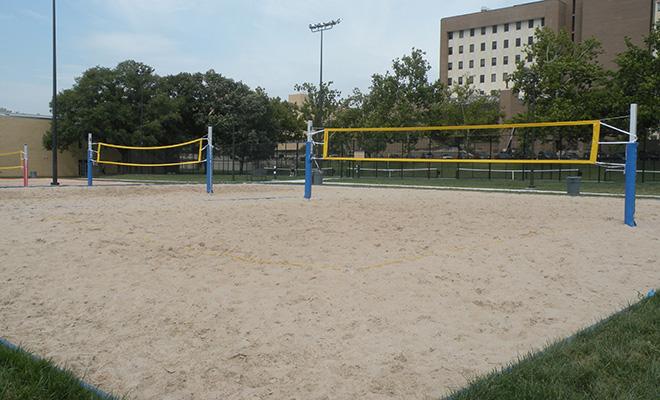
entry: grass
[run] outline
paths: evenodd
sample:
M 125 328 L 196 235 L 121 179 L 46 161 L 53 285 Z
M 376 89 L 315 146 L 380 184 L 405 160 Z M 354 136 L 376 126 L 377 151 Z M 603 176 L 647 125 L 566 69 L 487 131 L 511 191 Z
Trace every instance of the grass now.
M 121 175 L 107 175 L 100 177 L 96 177 L 93 179 L 106 180 L 144 181 L 149 181 L 167 183 L 206 183 L 206 176 L 202 174 L 123 174 Z M 272 181 L 274 180 L 272 176 L 263 176 L 241 175 L 237 174 L 233 177 L 230 175 L 223 175 L 215 174 L 213 178 L 214 183 L 221 184 Z M 301 179 L 301 177 L 278 176 L 277 180 L 285 181 L 290 180 Z
M 116 399 L 113 397 L 104 397 L 87 389 L 71 372 L 57 367 L 49 361 L 35 358 L 24 350 L 5 346 L 0 343 L 0 399 L 7 400 L 32 400 L 36 399 L 69 400 L 77 399 L 94 400 L 101 400 Z
M 452 394 L 446 400 L 514 400 L 559 399 L 567 400 L 598 399 L 660 399 L 660 295 L 656 295 L 630 307 L 592 327 L 578 333 L 574 336 L 551 345 L 542 352 L 528 356 L 511 366 L 471 382 L 468 387 Z
M 528 181 L 497 179 L 490 180 L 484 179 L 474 179 L 468 178 L 464 179 L 438 178 L 427 179 L 423 178 L 379 178 L 369 177 L 367 178 L 326 178 L 326 182 L 341 182 L 357 184 L 378 184 L 401 185 L 416 185 L 445 187 L 468 188 L 501 189 L 531 189 Z M 624 182 L 605 182 L 583 181 L 581 184 L 581 192 L 585 192 L 611 194 L 624 194 Z M 541 180 L 537 179 L 533 189 L 543 191 L 566 191 L 566 181 L 550 180 Z M 654 182 L 637 183 L 637 195 L 660 195 L 660 181 Z

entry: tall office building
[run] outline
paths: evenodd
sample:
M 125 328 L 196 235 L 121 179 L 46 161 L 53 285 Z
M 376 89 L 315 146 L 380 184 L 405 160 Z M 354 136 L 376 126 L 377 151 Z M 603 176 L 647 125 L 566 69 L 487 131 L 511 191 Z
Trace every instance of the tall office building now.
M 495 10 L 484 9 L 480 12 L 441 19 L 440 79 L 449 85 L 469 82 L 486 93 L 507 89 L 507 78 L 516 68 L 516 61 L 525 61 L 524 46 L 534 42 L 534 33 L 537 28 L 546 26 L 554 31 L 565 30 L 578 42 L 594 36 L 602 43 L 603 51 L 600 61 L 606 68 L 615 68 L 615 56 L 625 49 L 625 37 L 629 37 L 638 44 L 647 36 L 660 15 L 660 0 L 544 0 Z

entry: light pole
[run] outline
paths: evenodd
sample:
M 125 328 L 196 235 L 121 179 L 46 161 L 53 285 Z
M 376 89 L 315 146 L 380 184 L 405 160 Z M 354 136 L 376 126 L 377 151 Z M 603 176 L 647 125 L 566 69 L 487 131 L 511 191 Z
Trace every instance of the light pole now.
M 318 96 L 319 96 L 318 102 L 318 106 L 317 127 L 321 128 L 323 125 L 323 81 L 323 32 L 331 29 L 336 25 L 340 23 L 342 19 L 337 19 L 329 22 L 321 23 L 313 24 L 315 25 L 310 24 L 309 27 L 312 33 L 321 32 L 320 51 L 320 79 Z
M 51 185 L 55 186 L 59 185 L 58 180 L 57 151 L 57 101 L 56 97 L 57 93 L 57 84 L 56 39 L 56 0 L 52 0 L 52 38 L 53 42 L 52 46 L 53 54 L 53 82 L 52 105 L 52 180 Z

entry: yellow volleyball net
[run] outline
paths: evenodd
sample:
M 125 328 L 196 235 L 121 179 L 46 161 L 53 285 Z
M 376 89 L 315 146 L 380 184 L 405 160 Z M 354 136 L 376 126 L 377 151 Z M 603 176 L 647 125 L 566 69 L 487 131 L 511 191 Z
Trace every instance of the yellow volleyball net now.
M 596 120 L 582 121 L 451 126 L 359 128 L 326 128 L 323 132 L 322 160 L 429 163 L 538 164 L 597 164 L 601 122 Z
M 8 152 L 0 153 L 0 171 L 9 170 L 20 170 L 24 168 L 24 151 L 14 151 Z
M 94 163 L 101 164 L 132 167 L 167 167 L 200 164 L 206 162 L 206 157 L 205 149 L 208 141 L 207 137 L 200 138 L 177 144 L 158 146 L 129 146 L 113 144 L 101 142 L 97 142 Z

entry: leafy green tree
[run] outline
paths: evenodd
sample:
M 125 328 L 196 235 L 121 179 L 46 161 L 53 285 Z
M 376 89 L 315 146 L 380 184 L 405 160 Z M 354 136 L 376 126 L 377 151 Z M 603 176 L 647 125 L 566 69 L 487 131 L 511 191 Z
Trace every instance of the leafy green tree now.
M 513 119 L 527 122 L 536 121 L 569 121 L 599 119 L 611 112 L 614 96 L 609 83 L 611 75 L 598 63 L 598 57 L 602 52 L 600 43 L 596 39 L 592 38 L 579 42 L 574 42 L 566 31 L 555 32 L 547 28 L 537 29 L 535 42 L 525 48 L 526 59 L 517 63 L 517 69 L 510 77 L 514 92 L 522 96 L 523 101 L 527 107 L 527 113 Z M 591 135 L 582 128 L 562 128 L 534 129 L 516 131 L 523 137 L 521 151 L 528 156 L 534 153 L 534 143 L 554 142 L 557 150 L 561 152 L 564 148 L 577 148 L 579 142 L 587 144 Z
M 333 82 L 324 82 L 320 88 L 312 83 L 295 84 L 294 90 L 306 94 L 306 97 L 300 111 L 304 120 L 312 120 L 318 126 L 321 119 L 324 121 L 324 125 L 328 125 L 328 120 L 332 118 L 338 107 L 341 92 L 331 88 Z M 324 101 L 321 109 L 320 105 L 320 98 Z
M 639 104 L 638 117 L 640 139 L 644 139 L 651 133 L 660 131 L 660 56 L 660 23 L 644 41 L 644 46 L 636 46 L 630 39 L 626 39 L 627 49 L 617 57 L 616 62 L 619 68 L 615 75 L 614 82 L 620 94 L 618 98 L 618 108 L 622 114 L 627 114 L 629 104 L 634 103 Z
M 63 150 L 72 146 L 80 146 L 86 139 L 87 133 L 92 133 L 97 140 L 128 145 L 150 145 L 175 143 L 181 139 L 176 133 L 175 129 L 180 120 L 176 102 L 158 89 L 159 76 L 155 74 L 153 68 L 141 63 L 130 60 L 119 64 L 113 69 L 101 67 L 95 67 L 85 71 L 81 77 L 77 78 L 73 87 L 58 94 L 58 147 Z M 51 135 L 49 131 L 44 137 L 45 148 L 51 148 Z

